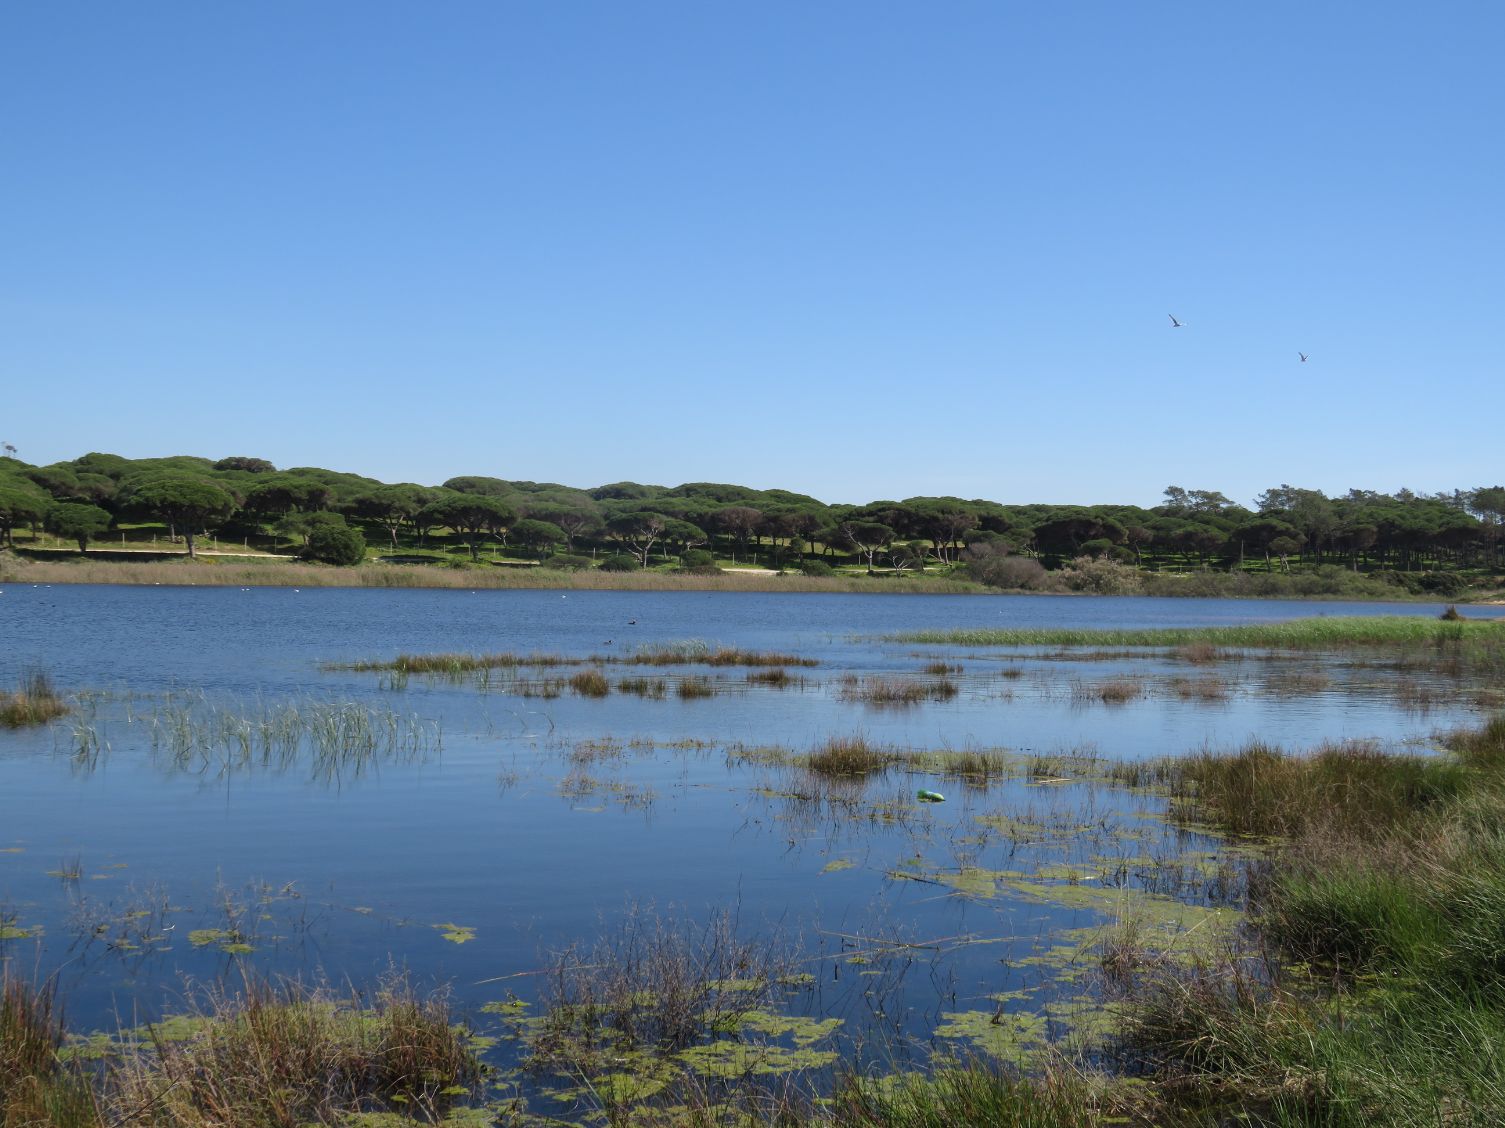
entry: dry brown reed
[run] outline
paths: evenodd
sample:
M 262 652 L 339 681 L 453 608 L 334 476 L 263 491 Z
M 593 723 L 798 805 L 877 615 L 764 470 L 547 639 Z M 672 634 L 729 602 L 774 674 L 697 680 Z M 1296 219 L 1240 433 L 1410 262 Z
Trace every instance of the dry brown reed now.
M 610 682 L 598 668 L 577 672 L 568 679 L 568 685 L 575 694 L 582 696 L 596 698 L 604 698 L 611 692 Z
M 757 670 L 750 672 L 746 675 L 746 681 L 750 684 L 767 686 L 781 689 L 796 685 L 804 685 L 804 679 L 790 675 L 787 669 L 780 667 L 776 667 L 769 669 Z
M 835 777 L 861 777 L 882 772 L 902 758 L 897 750 L 871 743 L 861 733 L 851 736 L 830 738 L 807 755 L 805 763 L 809 770 L 820 775 Z
M 0 582 L 62 584 L 112 584 L 174 586 L 426 588 L 465 590 L 502 589 L 769 592 L 835 592 L 972 594 L 985 592 L 983 586 L 958 580 L 930 578 L 902 585 L 863 576 L 811 577 L 793 574 L 769 575 L 727 571 L 712 575 L 646 570 L 636 572 L 562 571 L 540 568 L 462 567 L 380 564 L 339 567 L 276 560 L 248 561 L 204 556 L 194 560 L 141 563 L 94 561 L 36 561 L 0 557 Z
M 956 682 L 943 678 L 935 678 L 924 681 L 906 678 L 872 676 L 860 678 L 849 676 L 843 680 L 839 693 L 840 700 L 883 706 L 907 706 L 929 701 L 939 701 L 953 699 L 959 692 Z
M 44 724 L 69 712 L 70 708 L 57 692 L 45 672 L 34 671 L 24 674 L 16 693 L 0 694 L 0 725 L 13 728 Z
M 1073 702 L 1079 703 L 1100 702 L 1114 705 L 1123 704 L 1144 696 L 1144 687 L 1141 681 L 1128 678 L 1114 678 L 1098 683 L 1073 683 L 1071 693 Z

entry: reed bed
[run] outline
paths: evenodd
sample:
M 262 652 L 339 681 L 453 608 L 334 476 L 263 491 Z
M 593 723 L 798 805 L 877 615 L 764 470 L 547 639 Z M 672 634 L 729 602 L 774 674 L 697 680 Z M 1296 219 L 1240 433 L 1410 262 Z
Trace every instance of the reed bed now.
M 1172 677 L 1166 684 L 1171 693 L 1182 700 L 1208 702 L 1219 702 L 1228 700 L 1232 692 L 1227 682 L 1219 678 L 1205 676 L 1193 678 Z
M 286 771 L 308 758 L 315 778 L 327 780 L 359 775 L 380 761 L 413 762 L 440 750 L 443 736 L 439 724 L 390 709 L 307 699 L 274 704 L 259 702 L 254 708 L 238 710 L 217 706 L 201 697 L 172 699 L 148 713 L 131 715 L 128 723 L 148 726 L 153 753 L 165 757 L 176 770 L 199 774 L 211 772 L 222 774 L 251 769 Z
M 1458 644 L 1505 649 L 1505 621 L 1472 619 L 1444 622 L 1433 617 L 1391 616 L 1324 617 L 1318 616 L 1279 623 L 1189 628 L 1111 629 L 1015 628 L 914 631 L 887 636 L 891 641 L 983 647 L 992 646 L 1152 647 L 1157 648 L 1188 647 L 1196 644 L 1252 649 L 1341 650 L 1364 647 L 1388 648 L 1441 647 Z
M 634 677 L 621 679 L 617 683 L 616 689 L 620 692 L 651 699 L 663 699 L 667 693 L 667 681 L 663 678 Z
M 703 699 L 715 696 L 718 691 L 717 683 L 710 678 L 700 677 L 688 677 L 679 679 L 675 687 L 676 696 L 683 700 Z
M 456 676 L 474 672 L 499 669 L 542 668 L 585 664 L 587 660 L 571 658 L 555 654 L 536 654 L 521 655 L 509 652 L 487 653 L 401 654 L 391 659 L 363 659 L 350 662 L 325 662 L 321 668 L 332 671 L 344 670 L 361 672 L 390 671 L 405 674 Z
M 860 678 L 849 676 L 844 678 L 838 692 L 839 700 L 883 706 L 912 706 L 928 701 L 947 701 L 957 696 L 959 689 L 956 682 L 946 678 L 933 678 L 926 680 L 907 678 L 873 676 Z
M 611 691 L 610 682 L 599 669 L 579 671 L 568 679 L 568 685 L 575 694 L 592 698 L 605 698 Z
M 536 653 L 522 655 L 510 652 L 468 653 L 402 654 L 390 659 L 366 659 L 324 663 L 322 669 L 333 671 L 381 672 L 459 677 L 470 673 L 531 668 L 620 665 L 645 666 L 700 665 L 715 667 L 813 667 L 819 664 L 817 659 L 788 654 L 711 646 L 698 640 L 649 646 L 627 655 L 598 654 L 582 657 Z
M 1100 682 L 1092 683 L 1074 682 L 1071 688 L 1071 698 L 1074 703 L 1081 704 L 1096 702 L 1113 705 L 1125 704 L 1144 696 L 1145 690 L 1143 683 L 1139 680 L 1127 678 L 1114 678 Z
M 782 665 L 769 669 L 762 669 L 749 672 L 745 679 L 748 684 L 765 686 L 778 689 L 783 689 L 793 687 L 802 687 L 806 684 L 804 678 L 792 675 Z
M 932 771 L 948 778 L 958 779 L 973 787 L 985 787 L 1022 774 L 1019 757 L 997 750 L 963 749 L 917 753 L 907 759 L 912 766 L 923 771 Z
M 938 661 L 933 661 L 926 664 L 921 668 L 921 672 L 936 677 L 948 677 L 962 673 L 964 668 L 961 664 Z
M 829 738 L 805 757 L 804 764 L 812 772 L 827 777 L 861 777 L 881 773 L 904 758 L 903 754 L 893 748 L 874 744 L 861 734 Z
M 813 667 L 819 664 L 818 660 L 786 653 L 757 651 L 731 647 L 714 647 L 700 639 L 643 646 L 620 660 L 629 664 L 656 666 L 683 665 L 704 665 L 714 667 Z
M 70 706 L 56 691 L 48 675 L 41 671 L 32 671 L 23 675 L 17 690 L 12 693 L 0 693 L 0 726 L 16 728 L 45 724 L 72 711 Z

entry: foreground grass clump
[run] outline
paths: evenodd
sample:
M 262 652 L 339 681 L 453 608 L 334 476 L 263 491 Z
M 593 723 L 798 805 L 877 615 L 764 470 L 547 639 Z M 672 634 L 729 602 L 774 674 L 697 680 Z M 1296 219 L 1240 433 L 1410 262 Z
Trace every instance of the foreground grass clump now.
M 831 1065 L 837 1054 L 814 1048 L 840 1024 L 836 1019 L 817 1022 L 784 1016 L 784 1002 L 803 980 L 791 950 L 777 937 L 742 937 L 733 916 L 721 912 L 700 923 L 634 908 L 615 930 L 586 951 L 570 950 L 555 956 L 542 991 L 542 1013 L 526 1034 L 529 1070 L 582 1083 L 611 1124 L 757 1123 L 743 1118 L 731 1121 L 712 1116 L 706 1083 L 733 1085 L 757 1074 Z M 658 1121 L 641 1101 L 707 1114 Z M 798 1048 L 778 1045 L 776 1039 L 793 1034 Z
M 361 1008 L 322 993 L 252 984 L 239 995 L 216 994 L 207 1000 L 199 1031 L 182 1041 L 153 1040 L 149 1046 L 130 1050 L 114 1071 L 110 1103 L 118 1109 L 153 1109 L 151 1123 L 266 1126 L 330 1121 L 338 1112 L 401 1107 L 435 1116 L 480 1079 L 480 1067 L 451 1018 L 447 1003 L 440 995 L 422 999 L 399 981 L 382 987 L 370 1008 Z
M 8 975 L 0 984 L 0 1123 L 9 1128 L 44 1124 L 53 1128 L 109 1128 L 132 1126 L 269 1128 L 340 1121 L 347 1114 L 396 1110 L 430 1120 L 443 1115 L 458 1096 L 468 1095 L 481 1080 L 481 1068 L 442 996 L 419 997 L 400 981 L 388 982 L 365 1007 L 317 991 L 250 983 L 238 994 L 208 994 L 199 1011 L 168 1029 L 148 1027 L 122 1035 L 102 1061 L 89 1070 L 58 1053 L 66 1044 L 50 988 L 37 989 Z
M 928 1075 L 906 1074 L 891 1078 L 848 1077 L 835 1096 L 831 1122 L 844 1128 L 954 1128 L 961 1125 L 1006 1128 L 1092 1128 L 1097 1125 L 1135 1123 L 1124 1115 L 1127 1093 L 1113 1094 L 1087 1077 L 1064 1067 L 1048 1068 L 1043 1076 L 1027 1078 L 1008 1073 L 990 1060 L 970 1060 L 942 1066 Z
M 16 693 L 0 693 L 0 725 L 13 728 L 43 724 L 69 712 L 69 707 L 54 688 L 48 675 L 42 672 L 31 672 L 24 676 Z
M 1162 768 L 1174 787 L 1190 782 L 1199 812 L 1221 827 L 1279 834 L 1254 900 L 1261 947 L 1148 983 L 1131 999 L 1126 1044 L 1162 1093 L 1193 1101 L 1215 1121 L 1283 1125 L 1384 1126 L 1497 1124 L 1505 1104 L 1505 905 L 1505 717 L 1449 736 L 1439 757 L 1387 756 L 1364 744 L 1334 745 L 1302 758 L 1255 745 L 1217 766 L 1204 756 Z
M 1148 766 L 1148 774 L 1170 783 L 1174 813 L 1184 821 L 1211 824 L 1226 833 L 1242 836 L 1290 837 L 1313 832 L 1345 836 L 1363 832 L 1377 833 L 1434 804 L 1460 795 L 1468 785 L 1469 767 L 1458 759 L 1385 753 L 1373 742 L 1351 741 L 1323 744 L 1307 755 L 1294 755 L 1257 741 L 1230 755 L 1208 751 Z M 1122 771 L 1140 773 L 1146 769 L 1137 765 L 1125 765 Z
M 58 1128 L 93 1128 L 101 1123 L 92 1089 L 80 1071 L 62 1065 L 57 1055 L 65 1036 L 53 983 L 38 987 L 14 975 L 7 965 L 0 973 L 0 1126 L 7 1128 L 44 1124 Z

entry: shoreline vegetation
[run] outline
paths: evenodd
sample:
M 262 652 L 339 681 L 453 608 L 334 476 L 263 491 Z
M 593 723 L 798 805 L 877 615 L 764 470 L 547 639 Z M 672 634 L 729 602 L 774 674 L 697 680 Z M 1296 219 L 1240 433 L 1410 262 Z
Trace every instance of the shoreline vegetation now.
M 436 485 L 397 483 L 316 467 L 281 469 L 256 456 L 135 458 L 97 452 L 43 467 L 10 454 L 0 458 L 0 582 L 499 588 L 547 587 L 614 590 L 910 591 L 934 593 L 991 591 L 1209 597 L 1488 600 L 1505 588 L 1505 485 L 1426 495 L 1353 490 L 1340 498 L 1286 484 L 1266 491 L 1249 508 L 1215 491 L 1169 486 L 1158 506 L 1017 504 L 943 496 L 835 504 L 789 490 L 697 481 L 671 487 L 623 481 L 587 489 L 469 474 Z
M 693 1070 L 740 1029 L 783 1031 L 789 1024 L 763 1008 L 802 979 L 798 954 L 780 936 L 741 939 L 724 912 L 704 924 L 632 915 L 614 932 L 552 961 L 538 1018 L 519 1021 L 531 1071 L 561 1071 L 580 1082 L 586 1122 L 671 1128 L 925 1128 L 978 1123 L 1007 1128 L 1201 1128 L 1234 1123 L 1287 1128 L 1349 1128 L 1495 1124 L 1505 1101 L 1505 968 L 1498 951 L 1505 910 L 1505 716 L 1438 736 L 1435 752 L 1387 751 L 1372 741 L 1346 741 L 1293 752 L 1254 741 L 1220 755 L 1205 750 L 1152 762 L 1081 765 L 1116 785 L 1165 800 L 1170 825 L 1223 835 L 1223 850 L 1249 859 L 1248 879 L 1233 908 L 1247 923 L 1209 943 L 1187 944 L 1188 932 L 1156 933 L 1131 914 L 1107 925 L 1077 953 L 1105 998 L 1094 1035 L 1017 1060 L 983 1051 L 938 1053 L 926 1068 L 875 1055 L 809 1051 L 809 1072 L 770 1082 L 752 1072 L 713 1086 Z M 220 1124 L 521 1125 L 545 1123 L 509 1100 L 490 1104 L 480 1038 L 440 993 L 421 995 L 401 980 L 380 986 L 369 1003 L 290 985 L 210 988 L 191 1011 L 136 1030 L 87 1035 L 67 1032 L 56 984 L 24 981 L 11 966 L 0 984 L 0 1126 L 208 1128 Z M 807 772 L 851 780 L 886 771 L 898 752 L 853 739 L 829 741 L 802 761 Z M 1022 770 L 1059 780 L 1062 762 Z M 818 1046 L 825 1027 L 792 1025 Z
M 262 559 L 211 556 L 142 562 L 105 562 L 83 557 L 42 561 L 0 551 L 0 584 L 56 584 L 144 586 L 185 586 L 481 590 L 684 591 L 888 594 L 1029 595 L 1139 595 L 1170 598 L 1236 598 L 1439 604 L 1505 604 L 1505 589 L 1483 589 L 1447 599 L 1433 593 L 1415 593 L 1383 583 L 1313 583 L 1300 576 L 1248 577 L 1223 573 L 1151 577 L 1127 590 L 1084 590 L 1065 587 L 1018 589 L 992 587 L 962 577 L 834 575 L 823 576 L 728 568 L 709 573 L 645 570 L 625 572 L 571 571 L 545 567 L 507 568 L 369 564 L 341 567 L 268 556 Z

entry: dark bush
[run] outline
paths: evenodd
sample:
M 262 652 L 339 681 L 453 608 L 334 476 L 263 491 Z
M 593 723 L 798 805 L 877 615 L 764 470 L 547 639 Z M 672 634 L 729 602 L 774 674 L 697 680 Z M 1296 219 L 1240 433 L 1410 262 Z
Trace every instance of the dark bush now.
M 600 565 L 601 570 L 607 572 L 630 572 L 640 570 L 641 566 L 637 559 L 628 555 L 619 554 L 605 558 Z
M 577 571 L 592 568 L 592 560 L 588 556 L 569 554 L 555 554 L 544 561 L 543 566 L 552 569 L 570 571 Z
M 834 570 L 830 564 L 820 560 L 807 560 L 801 565 L 800 570 L 803 575 L 813 577 L 828 577 L 834 574 Z
M 712 568 L 716 566 L 716 559 L 712 552 L 702 549 L 692 549 L 685 552 L 680 560 L 685 569 Z
M 364 559 L 367 545 L 364 536 L 359 530 L 343 525 L 325 524 L 312 528 L 304 554 L 308 559 L 336 565 L 356 565 Z

